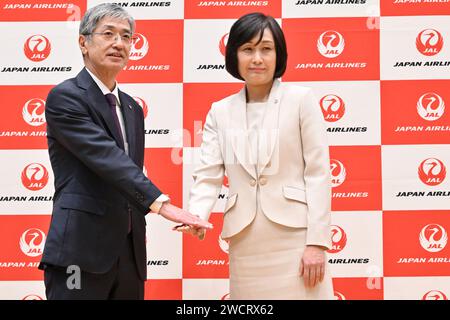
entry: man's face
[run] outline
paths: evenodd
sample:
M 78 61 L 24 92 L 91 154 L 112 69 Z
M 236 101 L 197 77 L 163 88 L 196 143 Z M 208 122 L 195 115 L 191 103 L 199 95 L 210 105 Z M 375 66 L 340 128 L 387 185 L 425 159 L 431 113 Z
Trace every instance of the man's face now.
M 127 20 L 118 19 L 116 18 L 106 17 L 99 21 L 96 27 L 91 35 L 87 36 L 80 35 L 79 44 L 85 58 L 85 64 L 93 68 L 98 74 L 109 73 L 117 73 L 124 68 L 128 61 L 130 51 L 132 43 L 131 38 L 131 29 Z

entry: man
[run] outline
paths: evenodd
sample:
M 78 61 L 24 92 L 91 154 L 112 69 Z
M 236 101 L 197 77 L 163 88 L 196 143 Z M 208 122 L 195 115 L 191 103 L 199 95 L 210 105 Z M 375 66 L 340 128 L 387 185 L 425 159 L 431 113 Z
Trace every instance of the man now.
M 52 89 L 48 96 L 46 106 L 47 133 L 50 158 L 55 177 L 55 191 L 52 218 L 40 267 L 44 271 L 47 299 L 143 299 L 146 275 L 145 216 L 149 211 L 158 213 L 166 219 L 198 227 L 212 228 L 210 224 L 189 213 L 170 204 L 168 199 L 142 172 L 144 153 L 144 129 L 143 112 L 137 103 L 128 95 L 118 89 L 116 77 L 128 61 L 135 24 L 134 19 L 120 6 L 108 3 L 96 6 L 87 11 L 80 24 L 79 43 L 85 67 L 75 78 L 67 80 Z M 71 277 L 77 270 L 81 270 L 79 281 Z

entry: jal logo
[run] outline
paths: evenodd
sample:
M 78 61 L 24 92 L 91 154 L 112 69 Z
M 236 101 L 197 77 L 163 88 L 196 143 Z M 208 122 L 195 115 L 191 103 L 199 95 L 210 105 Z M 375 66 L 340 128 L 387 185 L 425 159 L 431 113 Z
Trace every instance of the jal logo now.
M 341 293 L 337 291 L 334 291 L 334 299 L 337 300 L 346 300 L 345 296 Z
M 338 56 L 343 52 L 345 45 L 345 41 L 343 36 L 339 32 L 330 30 L 321 34 L 317 42 L 317 47 L 320 54 L 327 58 L 334 58 Z
M 445 105 L 444 101 L 441 96 L 435 93 L 424 93 L 419 99 L 417 103 L 417 111 L 420 117 L 428 121 L 433 121 L 437 120 L 443 116 L 445 109 Z
M 48 182 L 49 175 L 47 170 L 42 164 L 36 163 L 31 163 L 24 168 L 21 175 L 22 182 L 25 188 L 34 191 L 40 190 L 44 188 Z
M 444 42 L 442 35 L 437 30 L 433 29 L 425 29 L 419 33 L 416 39 L 416 47 L 420 53 L 426 56 L 433 56 L 437 54 L 442 50 Z
M 148 114 L 148 107 L 146 103 L 142 98 L 134 96 L 134 99 L 142 109 L 143 110 L 144 118 L 145 120 Z
M 30 294 L 22 298 L 22 300 L 44 300 L 43 298 L 38 295 L 32 294 Z
M 33 35 L 27 39 L 24 45 L 24 52 L 26 57 L 30 60 L 34 62 L 38 62 L 47 59 L 51 51 L 51 45 L 49 40 L 45 36 L 41 35 Z
M 436 158 L 428 158 L 421 162 L 418 169 L 418 174 L 421 181 L 425 184 L 432 186 L 438 185 L 443 182 L 446 176 L 446 168 L 443 162 Z
M 438 290 L 431 290 L 424 294 L 424 295 L 422 298 L 422 300 L 448 300 L 445 294 L 442 292 Z
M 229 185 L 228 178 L 225 174 L 224 176 L 223 183 L 222 183 L 224 187 L 229 188 Z
M 24 254 L 30 257 L 36 257 L 42 255 L 45 243 L 46 237 L 45 233 L 41 230 L 36 228 L 32 228 L 25 231 L 20 238 L 19 245 L 20 243 L 20 248 Z
M 226 46 L 228 41 L 229 33 L 226 33 L 221 39 L 219 43 L 219 49 L 222 55 L 225 56 L 226 54 Z
M 139 33 L 136 33 L 133 38 L 131 46 L 130 54 L 129 59 L 132 60 L 139 60 L 145 57 L 148 52 L 149 48 L 149 44 L 145 36 Z
M 345 104 L 343 99 L 336 95 L 330 94 L 325 96 L 320 100 L 320 104 L 321 108 L 324 118 L 327 122 L 335 122 L 341 119 L 345 112 Z
M 343 164 L 339 161 L 335 159 L 330 159 L 330 165 L 331 179 L 332 187 L 336 187 L 341 185 L 345 180 L 346 176 L 346 170 Z
M 423 227 L 419 235 L 419 240 L 422 247 L 426 250 L 430 252 L 438 252 L 444 249 L 446 245 L 447 241 L 447 234 L 445 229 L 441 226 L 437 224 L 429 224 Z
M 331 228 L 331 232 L 332 248 L 327 252 L 332 253 L 336 253 L 342 251 L 346 245 L 347 241 L 347 237 L 345 231 L 340 227 L 336 225 L 332 225 Z
M 223 240 L 221 236 L 219 235 L 218 241 L 220 249 L 227 254 L 228 254 L 229 248 L 229 243 L 227 241 Z
M 46 122 L 45 117 L 45 101 L 41 99 L 37 98 L 33 98 L 33 99 L 28 100 L 25 104 L 22 110 L 22 114 L 24 121 L 28 124 L 32 126 L 40 126 L 44 124 Z
M 221 300 L 230 300 L 230 294 L 228 293 L 226 294 L 219 299 Z

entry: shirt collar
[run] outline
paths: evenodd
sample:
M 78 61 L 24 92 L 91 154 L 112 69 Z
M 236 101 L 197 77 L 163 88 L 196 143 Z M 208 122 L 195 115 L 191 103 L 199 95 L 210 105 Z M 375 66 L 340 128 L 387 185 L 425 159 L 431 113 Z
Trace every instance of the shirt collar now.
M 112 93 L 116 98 L 118 105 L 120 105 L 120 101 L 118 93 L 118 85 L 117 81 L 116 81 L 114 89 L 111 91 L 109 89 L 104 83 L 100 80 L 87 68 L 86 69 L 89 74 L 90 74 L 94 81 L 100 89 L 102 91 L 103 95 L 105 95 L 109 93 Z

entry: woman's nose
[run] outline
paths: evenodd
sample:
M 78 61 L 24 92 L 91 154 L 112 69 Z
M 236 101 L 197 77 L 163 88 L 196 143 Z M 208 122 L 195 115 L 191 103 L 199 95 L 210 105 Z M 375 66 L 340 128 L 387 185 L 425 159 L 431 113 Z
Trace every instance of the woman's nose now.
M 255 50 L 253 57 L 253 59 L 252 59 L 254 63 L 258 63 L 262 62 L 262 58 L 261 53 L 257 50 Z

